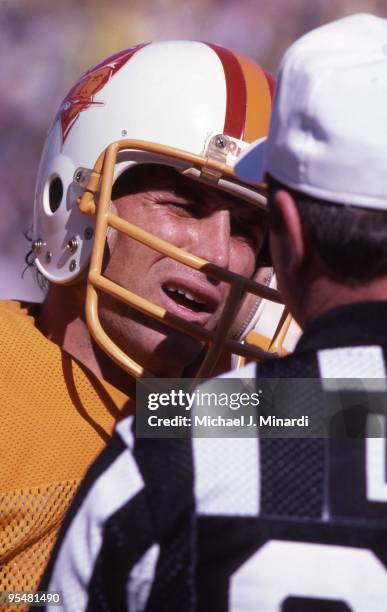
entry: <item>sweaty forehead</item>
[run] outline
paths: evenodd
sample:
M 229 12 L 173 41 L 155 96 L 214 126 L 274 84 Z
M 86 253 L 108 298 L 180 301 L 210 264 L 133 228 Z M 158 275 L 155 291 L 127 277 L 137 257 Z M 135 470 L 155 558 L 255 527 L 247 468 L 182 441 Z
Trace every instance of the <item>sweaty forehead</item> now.
M 210 201 L 218 205 L 225 204 L 243 209 L 247 209 L 252 208 L 246 202 L 226 192 L 211 186 L 205 185 L 182 175 L 173 168 L 157 164 L 141 164 L 129 169 L 118 178 L 113 187 L 112 196 L 113 201 L 124 196 L 139 193 L 150 191 L 168 191 L 191 200 L 198 200 L 203 202 Z

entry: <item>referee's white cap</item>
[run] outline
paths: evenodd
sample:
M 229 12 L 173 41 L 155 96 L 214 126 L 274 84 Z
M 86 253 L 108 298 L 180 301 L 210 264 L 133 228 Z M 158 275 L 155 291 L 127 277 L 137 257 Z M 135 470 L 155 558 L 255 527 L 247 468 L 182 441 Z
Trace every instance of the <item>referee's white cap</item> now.
M 368 14 L 356 14 L 325 25 L 305 35 L 289 48 L 281 63 L 270 130 L 264 153 L 262 142 L 252 144 L 241 157 L 235 168 L 236 176 L 251 183 L 260 183 L 266 172 L 293 189 L 327 201 L 378 209 L 387 209 L 387 20 Z

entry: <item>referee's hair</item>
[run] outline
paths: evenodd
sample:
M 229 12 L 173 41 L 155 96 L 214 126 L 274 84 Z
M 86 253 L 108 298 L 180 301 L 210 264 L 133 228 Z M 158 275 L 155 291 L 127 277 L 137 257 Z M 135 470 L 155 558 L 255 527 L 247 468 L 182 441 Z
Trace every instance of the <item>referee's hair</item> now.
M 368 209 L 355 206 L 339 204 L 316 198 L 292 189 L 269 175 L 267 179 L 268 189 L 269 222 L 271 230 L 276 233 L 283 230 L 283 220 L 280 210 L 275 205 L 273 197 L 276 191 L 283 190 L 288 191 L 295 201 L 305 230 L 313 249 L 315 249 L 325 264 L 332 279 L 341 284 L 352 287 L 365 285 L 387 274 L 387 211 Z

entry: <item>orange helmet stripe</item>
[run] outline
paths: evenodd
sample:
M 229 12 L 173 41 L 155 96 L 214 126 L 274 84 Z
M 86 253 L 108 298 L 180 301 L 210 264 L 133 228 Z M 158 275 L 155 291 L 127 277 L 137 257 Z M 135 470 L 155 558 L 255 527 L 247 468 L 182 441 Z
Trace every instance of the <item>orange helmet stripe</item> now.
M 235 53 L 243 71 L 247 92 L 247 101 L 246 118 L 244 134 L 244 141 L 251 142 L 260 138 L 267 136 L 268 132 L 271 112 L 271 107 L 272 91 L 275 81 L 250 59 L 239 54 Z

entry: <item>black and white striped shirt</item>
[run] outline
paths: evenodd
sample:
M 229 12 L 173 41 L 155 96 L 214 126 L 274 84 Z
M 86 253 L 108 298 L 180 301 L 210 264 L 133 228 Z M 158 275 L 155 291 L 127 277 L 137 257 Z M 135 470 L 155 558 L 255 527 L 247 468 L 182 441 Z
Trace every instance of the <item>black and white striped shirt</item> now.
M 41 588 L 63 591 L 65 610 L 79 612 L 86 610 L 200 612 L 381 612 L 387 610 L 387 458 L 385 438 L 319 439 L 161 439 L 134 439 L 132 417 L 119 424 L 113 439 L 91 469 L 69 513 Z M 383 392 L 386 388 L 387 301 L 341 307 L 322 316 L 307 329 L 293 354 L 280 360 L 249 366 L 238 374 L 250 379 L 257 371 L 261 378 L 316 378 L 322 381 L 334 378 L 378 378 Z

